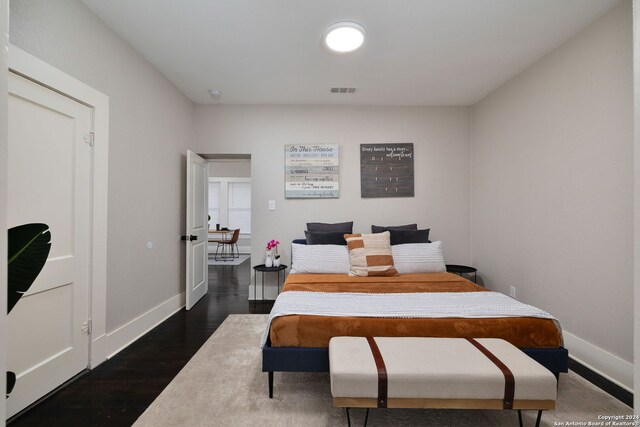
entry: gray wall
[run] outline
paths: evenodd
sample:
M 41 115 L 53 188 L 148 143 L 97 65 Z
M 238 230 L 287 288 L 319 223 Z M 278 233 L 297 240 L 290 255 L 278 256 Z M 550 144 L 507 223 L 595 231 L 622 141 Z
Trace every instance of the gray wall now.
M 178 237 L 185 228 L 184 208 L 185 200 L 185 151 L 193 145 L 193 104 L 124 41 L 94 15 L 78 0 L 15 0 L 10 2 L 10 42 L 109 96 L 110 102 L 110 124 L 107 295 L 107 332 L 112 330 L 183 291 L 184 281 L 184 248 Z M 148 240 L 155 242 L 152 250 L 145 249 Z
M 0 0 L 0 260 L 7 260 L 6 205 L 7 176 L 8 118 L 7 110 L 8 104 L 7 80 L 8 64 L 7 51 L 8 33 L 8 4 L 6 0 Z M 0 262 L 0 367 L 5 367 L 6 353 L 5 338 L 7 285 L 6 274 L 6 262 Z M 6 418 L 6 405 L 4 401 L 0 406 L 0 425 Z M 0 375 L 0 390 L 6 390 L 6 375 Z
M 251 178 L 251 159 L 234 159 L 232 160 L 209 160 L 209 177 L 232 177 Z
M 627 362 L 633 362 L 633 260 L 632 39 L 631 2 L 624 2 L 482 100 L 473 108 L 472 179 L 472 260 L 489 287 L 508 294 L 510 286 L 516 286 L 518 299 L 545 309 L 559 318 L 565 331 Z
M 634 297 L 634 313 L 640 313 L 640 197 L 637 196 L 640 194 L 640 132 L 637 131 L 640 129 L 640 0 L 633 0 L 632 4 L 633 12 L 633 46 L 634 90 L 634 193 L 634 223 L 635 227 L 634 248 L 634 288 L 635 292 Z M 634 384 L 640 384 L 640 370 L 638 366 L 640 363 L 640 315 L 634 316 L 634 359 L 635 363 L 634 368 Z M 634 394 L 634 407 L 637 414 L 640 410 L 640 391 Z
M 352 107 L 330 106 L 210 106 L 198 105 L 196 109 L 196 152 L 251 154 L 252 198 L 252 255 L 254 265 L 263 260 L 266 241 L 276 239 L 283 243 L 279 250 L 285 263 L 289 264 L 290 240 L 303 237 L 306 221 L 336 222 L 354 220 L 354 232 L 370 232 L 371 224 L 389 225 L 416 222 L 422 227 L 431 227 L 432 239 L 443 241 L 446 261 L 465 263 L 469 261 L 470 159 L 471 109 L 467 107 Z M 284 198 L 284 144 L 312 144 L 333 143 L 340 145 L 340 199 L 293 200 Z M 413 142 L 415 155 L 415 198 L 360 199 L 359 143 L 392 143 Z M 276 211 L 268 211 L 269 199 L 276 200 Z

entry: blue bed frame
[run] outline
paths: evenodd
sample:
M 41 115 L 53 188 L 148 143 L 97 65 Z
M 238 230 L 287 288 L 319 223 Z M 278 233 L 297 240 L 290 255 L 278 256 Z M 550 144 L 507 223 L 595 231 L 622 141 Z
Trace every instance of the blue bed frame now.
M 329 372 L 328 348 L 298 347 L 272 347 L 269 338 L 262 352 L 262 372 L 268 372 L 269 399 L 273 397 L 274 372 Z M 557 348 L 521 348 L 521 350 L 559 377 L 559 374 L 568 372 L 568 351 L 563 347 Z M 293 240 L 293 243 L 306 244 L 304 239 Z
M 274 372 L 329 372 L 328 348 L 292 347 L 272 347 L 269 340 L 263 349 L 262 372 L 268 372 L 268 377 L 269 397 L 273 398 L 273 390 Z M 557 348 L 521 348 L 521 350 L 548 369 L 558 377 L 560 373 L 564 373 L 568 372 L 568 351 L 563 347 Z

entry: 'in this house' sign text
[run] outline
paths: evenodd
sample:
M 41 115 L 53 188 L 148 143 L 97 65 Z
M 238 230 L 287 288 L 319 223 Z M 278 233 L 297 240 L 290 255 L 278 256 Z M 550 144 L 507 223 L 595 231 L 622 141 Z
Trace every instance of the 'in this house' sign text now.
M 360 144 L 361 177 L 361 198 L 394 197 L 414 197 L 414 152 L 412 143 L 403 143 L 401 144 Z
M 294 144 L 285 146 L 285 198 L 339 198 L 339 144 L 331 144 L 301 145 Z

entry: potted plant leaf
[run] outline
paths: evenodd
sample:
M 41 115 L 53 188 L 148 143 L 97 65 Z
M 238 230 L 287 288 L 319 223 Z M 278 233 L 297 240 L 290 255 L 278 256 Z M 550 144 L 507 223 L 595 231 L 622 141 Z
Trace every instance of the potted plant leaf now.
M 48 225 L 40 223 L 30 223 L 8 229 L 8 260 L 7 283 L 8 295 L 7 302 L 8 314 L 31 286 L 44 266 L 51 248 L 51 235 Z M 7 371 L 7 397 L 13 389 L 16 379 L 15 373 Z

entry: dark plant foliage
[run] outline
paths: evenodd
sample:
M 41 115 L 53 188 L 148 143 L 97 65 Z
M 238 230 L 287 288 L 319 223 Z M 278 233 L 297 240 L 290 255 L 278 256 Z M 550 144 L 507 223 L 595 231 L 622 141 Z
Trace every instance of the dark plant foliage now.
M 44 266 L 51 248 L 51 236 L 48 225 L 40 223 L 31 223 L 8 229 L 8 292 L 7 305 L 9 313 L 23 295 L 29 289 Z M 16 376 L 14 372 L 8 371 L 6 374 L 7 398 L 15 386 Z
M 48 230 L 48 225 L 39 223 L 32 223 L 10 228 L 8 231 L 8 314 L 24 293 L 26 293 L 44 266 L 50 250 L 51 244 L 51 234 Z

